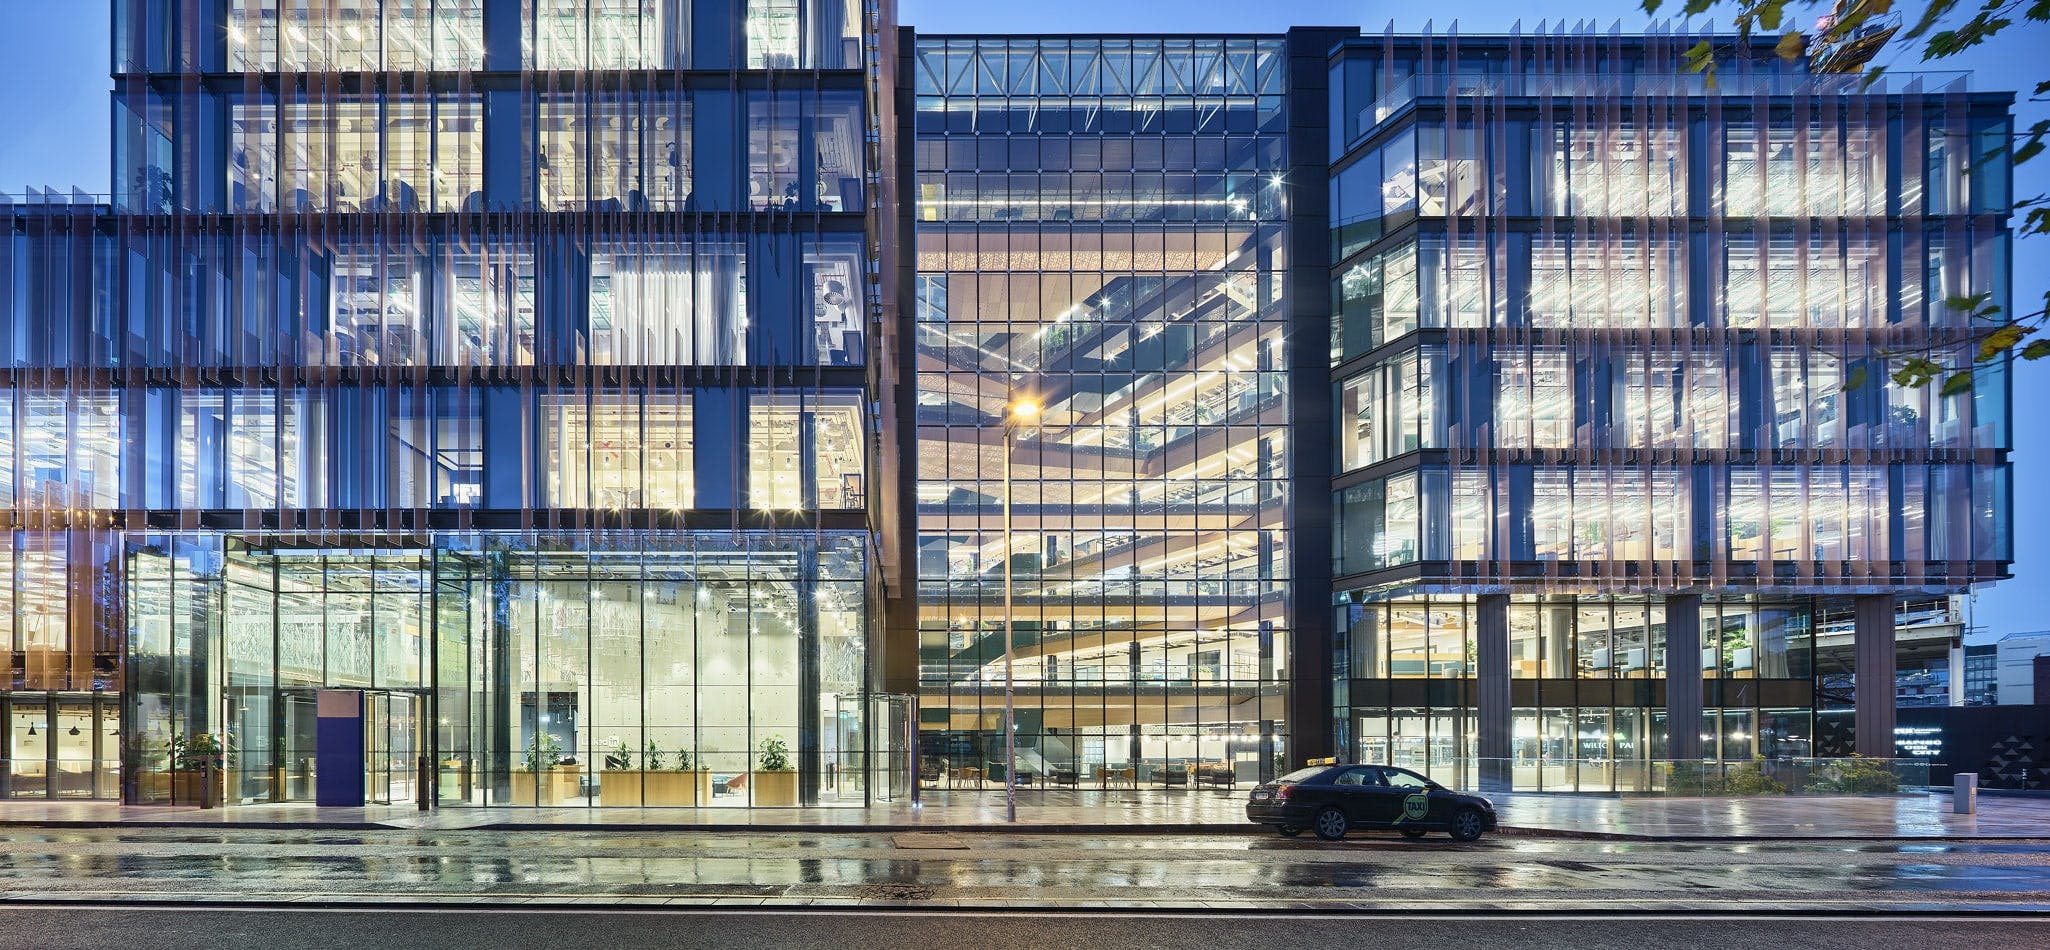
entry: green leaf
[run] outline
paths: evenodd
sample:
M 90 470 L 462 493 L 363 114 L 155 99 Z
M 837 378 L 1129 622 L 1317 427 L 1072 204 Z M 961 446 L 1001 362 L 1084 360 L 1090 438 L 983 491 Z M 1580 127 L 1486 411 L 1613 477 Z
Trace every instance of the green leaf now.
M 1913 388 L 1924 386 L 1934 378 L 1938 371 L 1938 366 L 1928 359 L 1919 357 L 1905 359 L 1900 367 L 1891 374 L 1893 381 L 1902 387 Z
M 1975 311 L 1992 297 L 1991 291 L 1968 296 L 1954 295 L 1946 298 L 1945 306 L 1950 309 L 1970 312 Z
M 1957 395 L 1972 389 L 1973 382 L 1971 370 L 1956 372 L 1945 380 L 1940 390 L 1940 395 L 1945 396 Z
M 2020 353 L 2022 359 L 2031 361 L 2050 357 L 2050 339 L 2039 339 L 2030 342 Z
M 1775 47 L 1776 53 L 1784 60 L 1791 61 L 1799 59 L 1803 54 L 1805 46 L 1801 32 L 1797 30 L 1790 30 L 1781 37 Z
M 1994 359 L 2021 342 L 2028 334 L 2028 329 L 2019 324 L 2007 324 L 1992 331 L 1981 338 L 1978 350 L 1977 361 L 1982 362 Z
M 1863 387 L 1869 380 L 1869 371 L 1867 366 L 1861 363 L 1852 367 L 1841 388 L 1846 393 Z
M 1647 15 L 1655 15 L 1661 4 L 1661 0 L 1643 0 L 1642 8 Z
M 2045 148 L 2045 142 L 2040 138 L 2036 138 L 2015 149 L 2012 159 L 2013 164 L 2019 164 L 2025 162 L 2043 152 Z
M 2043 96 L 2050 93 L 2050 81 L 2045 81 L 2038 84 L 2034 89 L 2033 96 Z
M 2050 208 L 2035 208 L 2027 213 L 2024 217 L 2024 223 L 2020 230 L 2020 236 L 2050 233 Z
M 1713 61 L 1713 51 L 1710 42 L 1702 39 L 1683 53 L 1683 62 L 1690 71 L 1701 72 Z
M 1768 31 L 1779 30 L 1783 17 L 1785 0 L 1760 0 L 1752 10 L 1761 26 Z

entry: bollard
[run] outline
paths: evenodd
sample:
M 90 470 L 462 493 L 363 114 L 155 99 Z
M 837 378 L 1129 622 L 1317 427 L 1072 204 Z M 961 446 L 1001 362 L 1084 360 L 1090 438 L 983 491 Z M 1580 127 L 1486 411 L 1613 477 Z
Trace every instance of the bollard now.
M 437 778 L 431 757 L 426 755 L 420 755 L 417 760 L 416 777 L 416 791 L 417 809 L 423 812 L 428 811 L 436 793 L 435 783 Z
M 1953 810 L 1955 814 L 1966 815 L 1975 814 L 1978 775 L 1974 773 L 1956 773 L 1954 777 L 1954 793 Z

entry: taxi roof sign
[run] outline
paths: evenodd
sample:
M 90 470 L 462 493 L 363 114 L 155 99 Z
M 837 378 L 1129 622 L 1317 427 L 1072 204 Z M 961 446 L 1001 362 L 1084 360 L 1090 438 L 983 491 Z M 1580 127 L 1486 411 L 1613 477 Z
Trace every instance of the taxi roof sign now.
M 1334 765 L 1338 763 L 1337 757 L 1324 757 L 1307 760 L 1306 765 L 1313 766 L 1330 765 Z

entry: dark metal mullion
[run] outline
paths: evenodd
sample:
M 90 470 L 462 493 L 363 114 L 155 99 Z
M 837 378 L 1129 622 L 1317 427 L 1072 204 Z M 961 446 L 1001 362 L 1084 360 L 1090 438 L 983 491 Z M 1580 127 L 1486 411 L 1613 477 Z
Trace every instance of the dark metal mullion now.
M 45 799 L 56 800 L 61 796 L 60 765 L 60 747 L 57 729 L 58 719 L 57 710 L 59 705 L 54 692 L 44 692 L 42 701 L 44 706 L 45 730 Z

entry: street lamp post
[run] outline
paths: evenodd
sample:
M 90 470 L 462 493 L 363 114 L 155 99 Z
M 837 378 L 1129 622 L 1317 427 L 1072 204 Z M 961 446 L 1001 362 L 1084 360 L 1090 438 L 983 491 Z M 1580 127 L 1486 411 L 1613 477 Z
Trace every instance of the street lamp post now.
M 1006 806 L 1007 822 L 1016 823 L 1016 731 L 1014 693 L 1014 628 L 1012 616 L 1013 589 L 1012 494 L 1012 436 L 1015 430 L 1037 417 L 1040 408 L 1036 400 L 1015 398 L 1007 401 L 1001 444 L 1003 488 L 1002 502 L 1004 651 L 1004 715 Z

